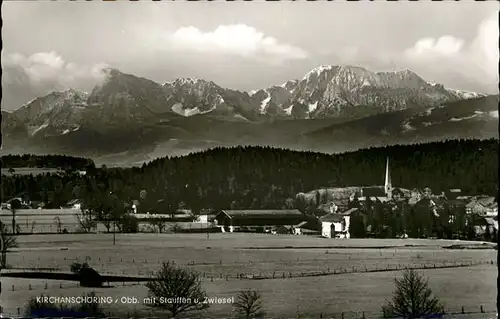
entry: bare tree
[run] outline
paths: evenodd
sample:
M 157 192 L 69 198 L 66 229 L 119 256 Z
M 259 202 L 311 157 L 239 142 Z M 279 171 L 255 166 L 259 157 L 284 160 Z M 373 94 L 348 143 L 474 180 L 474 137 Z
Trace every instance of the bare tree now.
M 163 217 L 158 217 L 151 220 L 151 224 L 155 230 L 155 232 L 158 231 L 156 232 L 162 233 L 165 229 L 167 225 L 167 218 Z
M 186 312 L 208 308 L 209 304 L 205 303 L 206 295 L 205 291 L 201 288 L 201 281 L 198 274 L 189 270 L 174 266 L 171 262 L 163 263 L 161 268 L 147 285 L 149 297 L 154 297 L 155 303 L 150 306 L 169 311 L 174 318 L 180 314 Z
M 10 204 L 10 208 L 12 215 L 12 232 L 14 233 L 16 229 L 16 216 L 17 210 L 21 208 L 22 206 L 21 201 L 20 203 L 19 199 L 15 198 L 16 199 L 11 200 Z
M 60 217 L 56 216 L 54 219 L 54 223 L 56 224 L 57 232 L 57 233 L 61 233 L 62 229 L 62 223 L 60 219 Z
M 265 313 L 262 306 L 262 297 L 260 293 L 254 290 L 244 290 L 239 292 L 236 298 L 234 305 L 235 310 L 240 317 L 246 319 L 263 317 Z
M 36 226 L 36 221 L 32 221 L 31 224 L 31 232 L 33 235 L 34 231 L 34 230 Z
M 97 226 L 97 224 L 93 215 L 91 211 L 86 209 L 81 209 L 81 214 L 76 213 L 75 215 L 82 231 L 87 233 Z
M 295 203 L 294 199 L 290 198 L 287 198 L 284 205 L 286 209 L 293 209 L 295 205 Z
M 0 268 L 5 268 L 7 263 L 6 262 L 6 256 L 8 251 L 12 248 L 18 247 L 17 241 L 17 237 L 11 234 L 9 234 L 9 231 L 5 225 L 1 222 L 0 223 L 0 234 L 2 242 L 3 242 L 0 259 Z
M 428 285 L 428 280 L 424 278 L 421 274 L 413 270 L 407 270 L 400 279 L 395 278 L 395 284 L 396 288 L 393 294 L 392 302 L 387 302 L 387 304 L 382 307 L 382 311 L 385 318 L 400 317 L 411 319 L 424 317 L 430 315 L 440 314 L 444 312 L 444 307 L 442 306 L 437 298 L 432 296 L 432 292 Z

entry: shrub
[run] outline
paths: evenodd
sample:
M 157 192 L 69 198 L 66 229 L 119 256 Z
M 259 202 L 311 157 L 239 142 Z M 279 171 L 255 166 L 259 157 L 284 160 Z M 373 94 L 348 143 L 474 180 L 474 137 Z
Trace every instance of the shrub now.
M 160 308 L 169 311 L 174 318 L 181 313 L 208 308 L 208 304 L 204 303 L 206 292 L 202 289 L 199 275 L 192 271 L 174 266 L 173 263 L 168 262 L 163 264 L 159 271 L 156 274 L 146 285 L 148 289 L 148 297 L 155 297 L 155 303 L 150 306 Z
M 70 271 L 74 273 L 75 274 L 79 274 L 82 269 L 85 268 L 90 268 L 90 266 L 85 262 L 83 263 L 75 262 L 70 265 Z

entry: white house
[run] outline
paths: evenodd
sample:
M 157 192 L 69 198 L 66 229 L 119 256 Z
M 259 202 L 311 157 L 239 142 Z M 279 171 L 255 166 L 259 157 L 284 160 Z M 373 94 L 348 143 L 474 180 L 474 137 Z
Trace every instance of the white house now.
M 347 211 L 343 213 L 337 213 L 338 208 L 333 204 L 331 207 L 331 213 L 328 214 L 320 218 L 321 226 L 321 233 L 323 237 L 328 238 L 350 238 L 350 234 L 349 230 L 350 226 L 350 215 L 358 209 L 356 208 L 352 208 Z

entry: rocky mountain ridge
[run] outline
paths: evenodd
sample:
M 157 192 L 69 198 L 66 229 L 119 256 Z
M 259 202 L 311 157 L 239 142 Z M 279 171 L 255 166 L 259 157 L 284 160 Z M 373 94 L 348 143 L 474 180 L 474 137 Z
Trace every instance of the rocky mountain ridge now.
M 290 80 L 280 86 L 274 86 L 249 93 L 222 88 L 214 82 L 200 79 L 182 78 L 162 85 L 150 80 L 121 72 L 115 69 L 108 69 L 105 81 L 93 89 L 91 93 L 85 93 L 72 89 L 61 92 L 54 92 L 42 97 L 36 98 L 12 113 L 33 131 L 39 132 L 45 124 L 48 127 L 57 123 L 62 131 L 78 126 L 86 118 L 110 124 L 126 122 L 141 122 L 156 119 L 159 115 L 169 117 L 177 115 L 185 117 L 204 114 L 251 121 L 260 121 L 280 119 L 315 119 L 354 115 L 365 112 L 369 115 L 405 109 L 417 106 L 430 105 L 484 96 L 478 93 L 447 89 L 440 85 L 427 82 L 410 70 L 394 72 L 372 72 L 364 68 L 351 66 L 321 66 L 310 71 L 300 80 Z
M 428 82 L 409 70 L 394 72 L 372 72 L 363 68 L 347 66 L 321 66 L 310 71 L 301 80 L 291 80 L 282 84 L 248 93 L 223 88 L 211 81 L 201 79 L 185 78 L 162 84 L 113 69 L 106 70 L 105 80 L 88 93 L 72 89 L 46 95 L 32 100 L 13 112 L 2 112 L 3 153 L 38 153 L 53 152 L 89 156 L 120 156 L 128 160 L 131 152 L 140 158 L 161 155 L 178 155 L 217 146 L 252 145 L 268 145 L 301 149 L 315 149 L 327 152 L 340 151 L 383 143 L 406 142 L 473 136 L 477 138 L 499 136 L 492 128 L 498 126 L 497 97 L 486 97 L 482 94 L 446 89 L 441 85 Z M 469 127 L 471 132 L 463 132 L 462 127 Z

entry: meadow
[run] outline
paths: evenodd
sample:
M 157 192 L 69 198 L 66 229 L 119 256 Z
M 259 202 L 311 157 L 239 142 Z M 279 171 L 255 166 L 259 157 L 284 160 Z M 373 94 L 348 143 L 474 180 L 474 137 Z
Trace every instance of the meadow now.
M 343 311 L 345 318 L 360 318 L 364 310 L 366 319 L 379 317 L 381 304 L 390 297 L 394 288 L 393 279 L 401 274 L 401 268 L 428 266 L 421 272 L 429 278 L 429 284 L 437 296 L 441 298 L 450 312 L 460 312 L 462 307 L 468 312 L 476 312 L 475 318 L 483 318 L 478 313 L 481 305 L 486 312 L 494 311 L 496 300 L 496 286 L 497 266 L 488 262 L 496 260 L 496 249 L 444 249 L 458 241 L 401 239 L 359 239 L 337 240 L 303 236 L 256 234 L 218 233 L 209 235 L 205 234 L 117 234 L 115 246 L 111 234 L 35 235 L 19 237 L 19 248 L 8 254 L 8 264 L 16 271 L 31 268 L 51 268 L 55 271 L 69 271 L 69 265 L 75 261 L 86 261 L 102 274 L 147 276 L 158 269 L 161 263 L 169 260 L 199 272 L 202 276 L 203 284 L 209 297 L 234 297 L 240 289 L 253 288 L 261 291 L 268 314 L 274 318 L 291 318 L 300 313 L 302 318 L 340 317 Z M 2 277 L 2 303 L 7 313 L 16 314 L 18 308 L 22 308 L 29 298 L 43 294 L 51 296 L 77 296 L 85 292 L 96 291 L 99 295 L 117 297 L 135 297 L 139 303 L 114 305 L 109 306 L 111 310 L 148 309 L 142 302 L 148 291 L 143 285 L 114 283 L 111 288 L 91 289 L 78 287 L 76 283 Z M 231 317 L 231 304 L 214 304 L 200 317 Z M 435 270 L 432 265 L 471 263 L 484 262 L 480 265 Z M 337 274 L 314 277 L 302 277 L 304 273 L 333 271 Z M 389 268 L 394 271 L 364 273 L 362 269 L 383 270 Z M 271 279 L 251 280 L 252 276 L 267 276 Z M 357 273 L 339 273 L 353 270 Z

